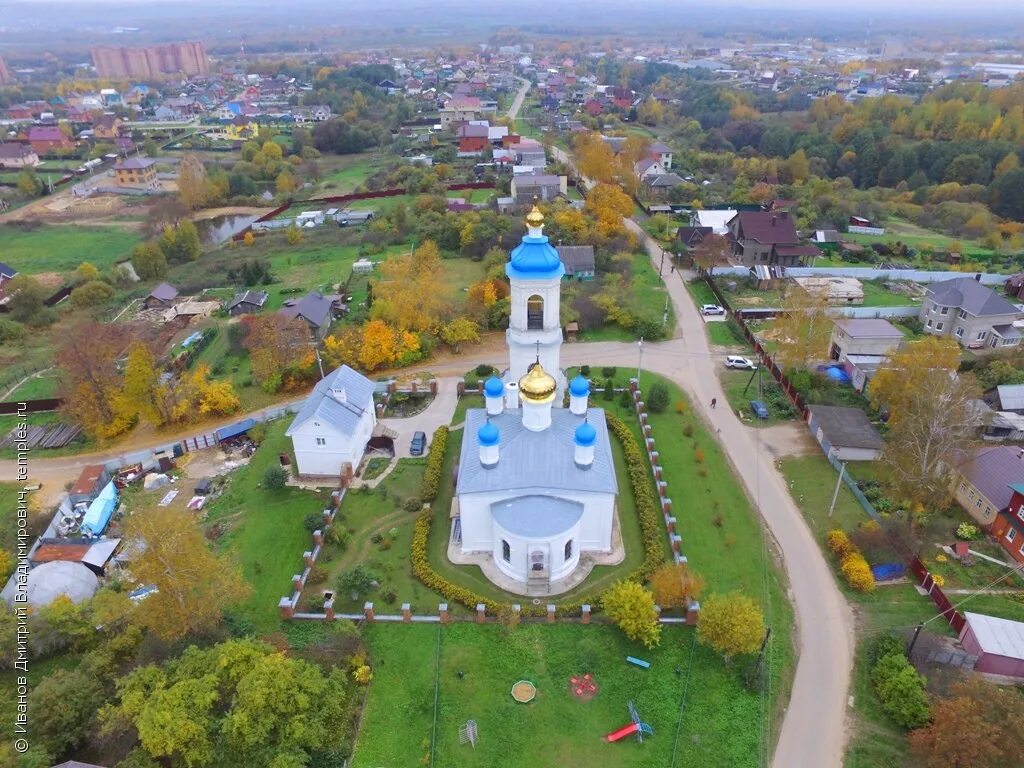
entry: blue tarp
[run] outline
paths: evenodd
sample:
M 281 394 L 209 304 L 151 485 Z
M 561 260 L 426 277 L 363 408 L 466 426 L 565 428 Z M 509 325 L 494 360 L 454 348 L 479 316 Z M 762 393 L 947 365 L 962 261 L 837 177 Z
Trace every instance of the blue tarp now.
M 846 372 L 842 366 L 832 365 L 834 366 L 819 366 L 818 370 L 826 375 L 830 379 L 842 384 L 851 384 L 851 376 Z
M 870 566 L 875 580 L 880 582 L 892 580 L 900 578 L 904 572 L 904 566 L 899 563 L 883 563 Z
M 235 424 L 224 427 L 215 431 L 215 436 L 218 442 L 238 436 L 245 433 L 250 429 L 256 425 L 256 421 L 250 417 Z
M 99 536 L 106 528 L 118 502 L 118 492 L 112 480 L 103 489 L 90 505 L 81 525 L 82 534 Z

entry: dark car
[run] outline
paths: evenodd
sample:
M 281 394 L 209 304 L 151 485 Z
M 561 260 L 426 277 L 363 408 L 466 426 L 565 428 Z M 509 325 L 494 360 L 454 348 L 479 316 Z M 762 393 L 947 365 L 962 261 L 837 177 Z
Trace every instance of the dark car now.
M 419 456 L 423 454 L 426 447 L 426 434 L 422 431 L 415 432 L 411 442 L 410 453 L 413 456 Z
M 769 418 L 769 411 L 764 402 L 757 400 L 753 400 L 749 402 L 751 410 L 755 417 L 759 419 L 765 419 Z

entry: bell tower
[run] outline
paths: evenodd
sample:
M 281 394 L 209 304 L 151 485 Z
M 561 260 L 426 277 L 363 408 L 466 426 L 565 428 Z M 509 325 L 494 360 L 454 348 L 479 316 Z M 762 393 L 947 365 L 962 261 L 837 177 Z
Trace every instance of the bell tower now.
M 565 271 L 557 251 L 543 234 L 544 216 L 535 205 L 526 218 L 528 230 L 520 245 L 513 250 L 505 270 L 510 280 L 511 316 L 506 336 L 510 354 L 508 380 L 515 382 L 524 377 L 533 363 L 537 362 L 556 379 L 557 386 L 555 403 L 560 404 L 566 380 L 560 368 L 560 349 L 562 342 L 562 332 L 560 320 L 560 285 Z

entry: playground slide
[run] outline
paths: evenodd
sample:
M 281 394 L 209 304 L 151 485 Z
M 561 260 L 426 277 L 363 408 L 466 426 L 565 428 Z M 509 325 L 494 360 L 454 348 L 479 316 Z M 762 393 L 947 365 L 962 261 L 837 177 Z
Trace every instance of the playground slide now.
M 608 734 L 604 737 L 607 742 L 614 742 L 634 733 L 639 729 L 639 725 L 635 722 L 627 725 L 618 730 Z

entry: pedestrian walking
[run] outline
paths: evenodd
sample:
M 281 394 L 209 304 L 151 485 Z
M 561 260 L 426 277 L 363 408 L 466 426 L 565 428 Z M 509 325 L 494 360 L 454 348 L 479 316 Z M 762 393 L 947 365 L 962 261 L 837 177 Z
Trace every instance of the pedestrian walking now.
M 715 409 L 717 404 L 717 400 L 716 398 L 712 398 L 711 403 L 711 409 Z

